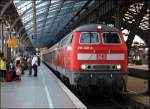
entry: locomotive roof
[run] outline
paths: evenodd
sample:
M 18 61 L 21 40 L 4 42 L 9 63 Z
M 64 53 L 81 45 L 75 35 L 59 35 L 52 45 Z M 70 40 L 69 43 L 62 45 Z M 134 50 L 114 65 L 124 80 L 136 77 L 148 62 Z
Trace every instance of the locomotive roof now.
M 112 31 L 119 32 L 120 30 L 116 28 L 112 27 L 102 24 L 86 24 L 88 25 L 84 25 L 79 27 L 74 30 L 74 32 L 77 31 Z M 100 29 L 98 29 L 98 25 L 99 26 L 103 27 Z

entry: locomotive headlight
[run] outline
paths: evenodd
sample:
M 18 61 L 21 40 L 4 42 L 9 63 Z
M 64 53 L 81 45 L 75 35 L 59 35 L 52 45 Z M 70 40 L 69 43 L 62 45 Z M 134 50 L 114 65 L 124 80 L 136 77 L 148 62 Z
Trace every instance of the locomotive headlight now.
M 117 69 L 120 70 L 121 69 L 121 65 L 117 65 Z
M 67 50 L 69 51 L 73 49 L 72 48 L 71 46 L 67 46 Z
M 83 64 L 82 66 L 81 64 L 81 69 L 85 70 L 87 67 L 87 66 Z
M 102 29 L 102 27 L 103 26 L 99 25 L 98 24 L 97 29 L 101 30 L 99 29 Z

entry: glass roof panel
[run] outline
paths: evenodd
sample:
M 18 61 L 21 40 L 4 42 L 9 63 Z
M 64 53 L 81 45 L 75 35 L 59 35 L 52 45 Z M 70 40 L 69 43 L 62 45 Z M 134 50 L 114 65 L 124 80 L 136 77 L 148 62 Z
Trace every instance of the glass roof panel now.
M 36 4 L 38 4 L 43 0 L 36 0 Z
M 64 29 L 63 28 L 82 7 L 88 0 L 34 0 L 13 0 L 17 10 L 19 14 L 20 15 L 25 28 L 26 29 L 28 34 L 34 35 L 34 34 L 38 33 L 38 36 L 42 36 L 44 37 L 49 36 L 53 36 L 58 34 L 60 30 Z M 57 30 L 55 32 L 51 31 L 53 30 Z M 43 33 L 44 31 L 44 35 Z M 53 39 L 52 37 L 51 39 Z M 41 34 L 43 35 L 40 35 Z
M 44 8 L 40 8 L 36 9 L 36 11 L 37 13 L 43 11 L 47 10 L 46 9 L 46 7 Z
M 37 22 L 42 21 L 45 19 L 42 15 L 41 17 L 40 17 L 36 20 Z
M 31 22 L 26 25 L 27 28 L 31 26 L 33 26 L 33 22 Z
M 51 0 L 51 3 L 57 3 L 61 2 L 61 0 Z
M 46 2 L 41 2 L 41 4 L 37 5 L 36 4 L 36 9 L 39 8 L 40 8 L 47 5 L 48 4 L 47 0 Z
M 36 15 L 38 15 L 42 13 L 46 12 L 46 10 L 42 10 L 37 12 L 36 11 Z
M 22 18 L 23 23 L 25 23 L 30 20 L 34 18 L 32 17 L 34 16 L 30 15 L 24 18 Z

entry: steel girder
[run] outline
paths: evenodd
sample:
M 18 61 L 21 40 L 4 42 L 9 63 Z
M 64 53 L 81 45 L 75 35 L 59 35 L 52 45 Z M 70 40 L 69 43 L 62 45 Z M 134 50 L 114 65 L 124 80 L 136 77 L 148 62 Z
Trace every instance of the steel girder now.
M 134 39 L 135 33 L 137 32 L 137 28 L 140 28 L 138 27 L 140 24 L 141 20 L 142 20 L 144 15 L 146 14 L 147 10 L 147 2 L 145 2 L 144 5 L 138 14 L 134 17 L 135 21 L 136 22 L 132 23 L 132 25 L 130 27 L 130 33 L 126 42 L 128 47 L 129 52 L 131 47 L 131 46 Z
M 0 16 L 4 18 L 9 22 L 12 27 L 10 28 L 10 32 L 14 27 L 15 31 L 18 31 L 20 27 L 22 27 L 23 26 L 21 21 L 19 20 L 21 19 L 17 19 L 18 17 L 17 11 L 16 10 L 13 4 L 13 0 L 5 0 L 5 4 L 4 4 L 2 9 L 0 13 Z M 13 25 L 13 21 L 16 21 L 16 19 L 18 23 L 16 24 L 18 25 Z M 23 31 L 26 31 L 24 30 L 26 29 L 22 28 Z M 11 19 L 8 18 L 12 17 L 11 18 Z M 13 15 L 11 14 L 14 13 Z

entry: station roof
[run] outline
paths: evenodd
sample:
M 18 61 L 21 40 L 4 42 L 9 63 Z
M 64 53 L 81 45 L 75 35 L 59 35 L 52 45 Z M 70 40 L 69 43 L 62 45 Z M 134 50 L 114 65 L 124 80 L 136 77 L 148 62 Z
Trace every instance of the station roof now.
M 13 1 L 16 7 L 21 19 L 24 26 L 26 30 L 28 36 L 31 40 L 34 46 L 37 47 L 43 47 L 47 45 L 49 43 L 54 40 L 56 40 L 57 37 L 55 37 L 74 16 L 87 2 L 89 0 L 15 0 Z
M 141 3 L 135 3 L 129 6 L 128 10 L 127 11 L 124 16 L 123 21 L 125 21 L 129 23 L 130 24 L 134 23 L 135 21 L 135 16 L 139 13 L 140 13 L 141 10 L 144 5 L 144 2 L 139 2 Z M 148 22 L 149 18 L 149 13 L 148 15 L 149 11 L 149 8 L 148 10 L 147 8 L 146 13 L 145 12 L 143 18 L 140 23 L 139 28 L 144 31 L 149 29 L 149 20 Z
M 81 23 L 81 18 L 84 18 L 86 22 L 87 17 L 92 19 L 91 14 L 87 14 L 90 9 L 90 13 L 92 9 L 91 7 L 93 7 L 93 9 L 101 7 L 105 7 L 105 3 L 104 5 L 105 0 L 100 1 L 99 6 L 100 7 L 95 7 L 98 2 L 89 0 L 13 0 L 14 3 L 17 10 L 19 14 L 28 36 L 32 42 L 32 44 L 36 47 L 44 47 L 48 45 L 53 45 L 55 41 L 56 42 L 63 37 L 62 33 L 67 33 L 74 29 L 78 23 L 77 21 L 79 21 L 80 25 L 84 21 L 83 19 Z M 121 1 L 120 4 L 120 17 L 121 20 L 120 23 L 122 27 L 128 29 L 129 31 L 136 27 L 136 33 L 134 33 L 140 36 L 140 37 L 146 41 L 147 37 L 147 33 L 149 29 L 149 8 L 142 8 L 146 5 L 145 1 L 147 0 L 131 0 L 127 1 Z M 114 16 L 115 12 L 114 11 L 110 11 L 112 14 L 109 13 L 104 15 L 100 16 L 102 14 L 99 14 L 99 18 L 96 20 L 101 20 L 107 23 L 107 21 L 111 22 L 113 24 L 115 20 Z M 107 15 L 113 16 L 108 18 L 108 17 L 109 16 Z M 86 17 L 82 17 L 84 16 L 87 15 Z M 104 16 L 106 15 L 107 17 Z M 96 22 L 91 22 L 94 23 Z

